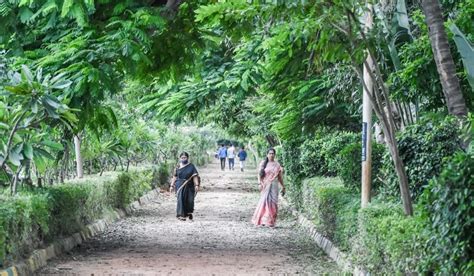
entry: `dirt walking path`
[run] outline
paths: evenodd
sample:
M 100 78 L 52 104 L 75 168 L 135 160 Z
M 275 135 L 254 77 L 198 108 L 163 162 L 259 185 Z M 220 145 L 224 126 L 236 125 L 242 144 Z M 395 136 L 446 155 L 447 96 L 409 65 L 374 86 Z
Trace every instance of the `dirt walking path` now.
M 273 229 L 253 226 L 250 222 L 258 197 L 255 171 L 221 171 L 216 162 L 199 169 L 204 189 L 196 198 L 194 221 L 179 222 L 175 217 L 175 196 L 167 193 L 155 201 L 134 212 L 133 215 L 115 223 L 104 232 L 69 253 L 50 261 L 48 266 L 37 272 L 37 275 L 258 275 L 281 274 L 340 274 L 340 269 L 317 246 L 309 237 L 299 230 L 297 223 L 288 210 L 280 208 L 277 226 Z

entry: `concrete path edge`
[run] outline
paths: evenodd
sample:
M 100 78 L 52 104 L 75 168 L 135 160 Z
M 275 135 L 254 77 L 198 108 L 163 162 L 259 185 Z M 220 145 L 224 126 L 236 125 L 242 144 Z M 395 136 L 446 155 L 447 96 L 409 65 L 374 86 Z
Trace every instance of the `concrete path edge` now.
M 47 261 L 62 254 L 71 250 L 81 243 L 102 232 L 111 224 L 129 214 L 134 210 L 138 209 L 141 205 L 146 204 L 159 197 L 159 189 L 154 189 L 141 197 L 136 201 L 128 205 L 124 210 L 118 209 L 108 213 L 102 218 L 84 227 L 82 231 L 75 233 L 68 237 L 60 239 L 55 241 L 45 248 L 34 250 L 28 258 L 5 269 L 0 271 L 0 276 L 30 275 L 40 268 L 46 266 Z
M 353 265 L 350 261 L 346 254 L 337 248 L 334 243 L 319 233 L 316 229 L 313 223 L 309 220 L 292 206 L 288 202 L 286 199 L 282 198 L 281 201 L 284 206 L 289 209 L 292 213 L 297 219 L 298 223 L 302 228 L 318 245 L 330 258 L 336 262 L 338 266 L 342 268 L 344 272 L 345 271 L 354 275 L 361 276 L 366 276 L 371 275 L 361 268 Z

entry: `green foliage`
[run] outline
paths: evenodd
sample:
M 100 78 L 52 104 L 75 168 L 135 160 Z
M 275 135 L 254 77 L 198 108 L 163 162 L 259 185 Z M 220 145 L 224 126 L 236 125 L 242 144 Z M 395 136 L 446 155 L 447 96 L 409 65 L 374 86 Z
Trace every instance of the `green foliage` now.
M 350 248 L 349 238 L 353 236 L 356 232 L 356 223 L 357 211 L 360 204 L 360 200 L 352 194 L 350 190 L 342 184 L 340 180 L 336 178 L 311 178 L 303 181 L 302 194 L 302 209 L 314 223 L 317 231 L 339 245 L 344 249 Z
M 86 203 L 90 193 L 93 193 L 93 187 L 88 185 L 66 184 L 57 186 L 43 191 L 48 195 L 49 199 L 48 203 L 50 206 L 50 214 L 52 214 L 51 221 L 51 232 L 61 236 L 67 235 L 79 231 L 84 219 Z
M 314 139 L 309 139 L 305 141 L 301 144 L 300 149 L 301 154 L 299 157 L 299 161 L 301 165 L 301 173 L 305 176 L 311 176 L 322 175 L 326 174 L 328 170 L 324 156 L 322 153 L 322 150 L 325 139 L 325 135 L 323 131 L 315 135 Z
M 324 141 L 321 149 L 320 149 L 326 163 L 327 171 L 328 175 L 336 175 L 338 165 L 339 161 L 337 157 L 344 147 L 348 144 L 360 141 L 360 135 L 354 133 L 342 131 L 334 132 L 324 137 Z
M 0 144 L 3 148 L 0 152 L 0 168 L 7 162 L 11 166 L 19 167 L 25 160 L 40 161 L 51 156 L 45 149 L 50 148 L 59 149 L 58 143 L 49 140 L 51 139 L 37 130 L 43 130 L 48 126 L 55 126 L 59 123 L 67 128 L 72 129 L 77 122 L 77 118 L 73 110 L 66 105 L 67 100 L 58 96 L 69 87 L 70 83 L 66 78 L 64 73 L 53 75 L 47 74 L 43 75 L 43 71 L 40 67 L 36 72 L 31 71 L 29 67 L 23 65 L 20 72 L 11 72 L 11 77 L 8 83 L 2 85 L 5 90 L 5 94 L 0 96 L 0 121 L 1 125 L 0 130 Z
M 140 172 L 132 171 L 128 173 L 120 173 L 115 181 L 106 183 L 106 191 L 109 197 L 112 201 L 108 203 L 114 208 L 119 208 L 123 209 L 127 205 L 136 200 L 147 191 L 148 191 L 152 188 L 153 172 L 147 171 Z
M 301 171 L 302 170 L 301 165 L 299 161 L 301 153 L 300 148 L 301 141 L 295 140 L 293 141 L 284 141 L 282 147 L 282 151 L 279 155 L 279 160 L 282 165 L 285 169 L 286 183 L 286 187 L 287 191 L 286 196 L 298 209 L 301 204 L 301 180 L 302 176 Z
M 454 35 L 454 40 L 456 44 L 464 66 L 466 74 L 466 77 L 473 91 L 474 89 L 474 49 L 469 42 L 466 37 L 453 22 L 450 27 L 450 29 Z
M 172 167 L 172 163 L 169 162 L 161 164 L 157 169 L 156 168 L 153 172 L 153 184 L 154 184 L 159 187 L 164 188 L 168 188 L 171 175 L 173 169 Z
M 443 159 L 454 154 L 460 147 L 459 131 L 457 125 L 457 121 L 453 118 L 449 117 L 441 121 L 435 118 L 423 120 L 414 125 L 408 127 L 398 135 L 398 146 L 401 157 L 406 167 L 409 180 L 410 191 L 413 199 L 417 199 L 430 179 L 440 174 L 443 164 Z M 393 163 L 389 155 L 385 154 L 383 161 L 382 174 L 380 178 L 385 184 L 381 188 L 384 193 L 398 198 L 399 190 L 397 177 L 393 167 Z
M 315 138 L 306 140 L 300 147 L 301 154 L 300 159 L 302 170 L 302 174 L 307 177 L 319 175 L 334 176 L 336 175 L 339 162 L 338 155 L 347 144 L 354 143 L 360 139 L 357 134 L 348 132 L 338 131 L 331 131 L 327 129 L 322 129 L 315 133 Z
M 351 252 L 352 257 L 355 264 L 363 267 L 368 271 L 374 274 L 381 275 L 409 274 L 415 272 L 418 264 L 423 256 L 422 245 L 426 239 L 420 234 L 425 226 L 425 221 L 417 214 L 412 217 L 408 217 L 403 214 L 402 210 L 398 205 L 382 203 L 371 203 L 368 208 L 360 209 L 358 216 L 357 236 L 353 237 L 353 246 Z
M 48 196 L 44 195 L 24 195 L 13 198 L 6 196 L 0 196 L 2 203 L 0 207 L 0 263 L 4 264 L 13 258 L 17 257 L 31 249 L 31 247 L 38 246 L 41 242 L 42 237 L 50 231 L 50 219 L 51 205 Z
M 337 170 L 337 174 L 343 181 L 346 187 L 348 187 L 356 191 L 360 191 L 361 183 L 361 159 L 362 147 L 360 142 L 356 142 L 354 143 L 346 144 L 342 150 L 336 155 L 337 163 L 336 162 Z M 377 191 L 380 182 L 377 178 L 379 174 L 382 163 L 382 158 L 386 150 L 384 145 L 373 142 L 372 145 L 372 189 Z
M 426 245 L 427 255 L 423 261 L 422 266 L 424 271 L 432 271 L 437 274 L 452 275 L 469 275 L 474 273 L 474 262 L 472 258 L 474 254 L 474 233 L 472 230 L 474 226 L 474 153 L 471 149 L 471 152 L 457 152 L 447 163 L 437 178 L 432 179 L 422 196 L 421 201 L 424 208 L 424 214 L 429 220 L 430 225 L 426 230 L 429 234 L 429 239 Z
M 85 225 L 103 216 L 105 212 L 113 208 L 123 208 L 151 189 L 152 172 L 147 170 L 125 173 L 109 178 L 101 178 L 86 180 L 29 191 L 27 190 L 22 191 L 15 197 L 0 195 L 2 202 L 0 209 L 0 263 L 7 265 L 45 242 L 69 235 L 81 230 Z

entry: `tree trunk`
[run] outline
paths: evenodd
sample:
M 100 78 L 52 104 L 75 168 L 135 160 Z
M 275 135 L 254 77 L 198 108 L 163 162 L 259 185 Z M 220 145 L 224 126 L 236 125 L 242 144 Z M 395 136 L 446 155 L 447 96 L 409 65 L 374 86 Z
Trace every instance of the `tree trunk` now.
M 29 159 L 25 160 L 25 177 L 26 178 L 22 179 L 22 183 L 23 187 L 25 185 L 30 187 L 34 186 L 33 185 L 31 177 L 31 161 L 32 160 Z
M 399 153 L 398 148 L 397 142 L 394 136 L 389 139 L 387 139 L 387 143 L 389 148 L 394 165 L 399 181 L 399 185 L 401 196 L 402 201 L 405 213 L 405 214 L 410 216 L 413 215 L 413 210 L 410 193 L 409 188 L 409 184 L 408 179 L 404 165 Z M 386 130 L 384 132 L 386 133 L 391 132 Z
M 268 134 L 264 136 L 266 137 L 265 138 L 270 146 L 273 147 L 278 143 L 275 141 L 275 137 L 273 135 L 269 134 Z
M 37 169 L 36 168 L 35 172 L 37 180 L 37 186 L 38 188 L 42 188 L 43 184 L 42 182 L 43 178 L 42 178 L 40 173 L 39 173 Z
M 19 175 L 22 169 L 22 165 L 20 165 L 17 170 L 15 174 L 14 173 L 13 181 L 11 185 L 11 194 L 12 196 L 16 194 L 17 192 L 17 188 L 19 177 Z
M 174 12 L 176 12 L 177 11 L 180 4 L 181 4 L 182 0 L 168 0 L 166 4 L 166 8 L 167 8 L 173 11 Z
M 102 176 L 102 175 L 105 170 L 106 163 L 101 159 L 99 159 L 100 165 L 100 174 L 98 175 Z
M 77 177 L 79 178 L 83 178 L 83 162 L 80 148 L 81 146 L 81 140 L 79 136 L 79 134 L 75 135 L 74 136 L 75 153 L 76 159 L 76 165 Z
M 449 47 L 447 35 L 444 27 L 442 13 L 439 0 L 422 0 L 421 3 L 423 11 L 426 17 L 426 22 L 429 29 L 429 36 L 431 43 L 433 53 L 440 79 L 449 113 L 459 117 L 465 117 L 467 114 L 467 109 L 465 100 L 462 94 L 458 78 L 457 79 L 455 65 Z
M 63 163 L 61 167 L 60 178 L 61 183 L 64 183 L 67 176 L 67 170 L 68 166 L 67 165 L 69 158 L 69 152 L 67 143 L 64 142 L 63 144 L 64 148 Z

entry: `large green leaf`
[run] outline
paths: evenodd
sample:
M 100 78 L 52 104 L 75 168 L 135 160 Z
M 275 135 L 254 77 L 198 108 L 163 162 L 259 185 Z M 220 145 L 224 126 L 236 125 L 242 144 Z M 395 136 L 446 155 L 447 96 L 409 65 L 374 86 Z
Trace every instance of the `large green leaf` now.
M 56 150 L 63 150 L 64 148 L 62 144 L 60 143 L 55 142 L 48 140 L 44 141 L 42 141 L 41 144 L 42 144 Z
M 74 1 L 72 0 L 65 0 L 63 3 L 63 5 L 61 11 L 61 17 L 64 17 L 69 13 L 71 9 L 74 5 Z
M 22 65 L 21 68 L 22 76 L 30 83 L 32 83 L 34 80 L 34 76 L 30 69 L 25 65 Z
M 29 143 L 24 143 L 23 150 L 23 154 L 25 158 L 26 156 L 26 158 L 31 160 L 33 157 L 33 148 L 31 144 Z
M 465 36 L 453 22 L 450 26 L 450 30 L 453 32 L 454 36 L 455 43 L 460 54 L 461 55 L 463 64 L 466 71 L 467 77 L 472 89 L 474 90 L 474 49 Z
M 5 90 L 6 90 L 14 94 L 21 95 L 26 95 L 31 94 L 31 89 L 28 85 L 24 84 L 20 84 L 16 86 L 5 86 Z
M 38 147 L 34 147 L 34 152 L 35 158 L 38 157 L 43 157 L 49 159 L 54 160 L 54 158 L 50 153 L 43 149 Z
M 44 155 L 35 154 L 33 161 L 34 161 L 35 166 L 39 173 L 44 173 L 47 167 L 47 165 L 43 157 L 42 156 Z M 52 160 L 53 159 L 51 155 L 50 154 Z
M 44 102 L 43 102 L 45 109 L 48 114 L 48 116 L 49 116 L 55 119 L 59 119 L 60 117 L 58 113 L 57 114 L 56 109 L 52 108 L 52 107 Z
M 45 95 L 44 99 L 44 103 L 48 105 L 54 109 L 60 108 L 61 104 L 58 100 L 51 96 L 47 95 Z
M 21 7 L 19 11 L 20 21 L 23 23 L 25 23 L 29 21 L 33 15 L 33 12 L 27 7 Z
M 8 157 L 9 163 L 10 161 L 13 165 L 18 166 L 21 164 L 21 160 L 23 160 L 23 156 L 21 153 L 21 146 L 15 146 L 10 152 Z
M 65 89 L 69 87 L 72 83 L 71 81 L 65 80 L 61 80 L 57 82 L 51 86 L 51 88 L 56 89 Z

